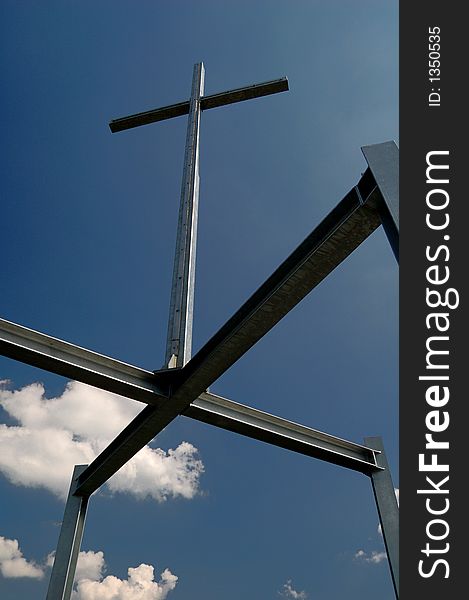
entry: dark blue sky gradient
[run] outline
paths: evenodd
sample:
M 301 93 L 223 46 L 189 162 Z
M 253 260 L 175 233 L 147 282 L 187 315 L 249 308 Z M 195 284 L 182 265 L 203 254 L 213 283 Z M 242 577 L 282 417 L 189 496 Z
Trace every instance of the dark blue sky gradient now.
M 290 92 L 203 112 L 201 130 L 201 188 L 193 350 L 200 347 L 357 182 L 366 165 L 359 147 L 398 138 L 397 1 L 181 1 L 2 1 L 0 8 L 1 80 L 1 250 L 0 317 L 152 370 L 163 364 L 186 123 L 185 116 L 112 136 L 107 125 L 110 119 L 188 99 L 194 62 L 204 61 L 206 95 L 287 75 Z M 82 549 L 104 550 L 109 573 L 125 579 L 129 565 L 154 564 L 158 573 L 168 566 L 180 579 L 169 600 L 255 599 L 274 600 L 288 579 L 311 600 L 391 600 L 393 593 L 387 563 L 369 564 L 354 558 L 356 551 L 383 550 L 371 488 L 366 477 L 180 417 L 156 438 L 157 445 L 167 450 L 186 439 L 198 448 L 206 470 L 201 481 L 202 494 L 193 500 L 141 501 L 107 492 L 92 498 Z M 369 435 L 382 435 L 397 488 L 398 478 L 397 265 L 381 228 L 211 388 L 213 392 L 357 442 Z M 55 546 L 64 505 L 49 492 L 14 486 L 0 475 L 0 535 L 19 539 L 25 557 L 40 562 Z M 61 394 L 66 380 L 0 357 L 0 379 L 9 378 L 15 389 L 36 381 L 45 382 L 48 397 Z M 44 598 L 47 582 L 0 578 L 0 595 L 4 600 Z

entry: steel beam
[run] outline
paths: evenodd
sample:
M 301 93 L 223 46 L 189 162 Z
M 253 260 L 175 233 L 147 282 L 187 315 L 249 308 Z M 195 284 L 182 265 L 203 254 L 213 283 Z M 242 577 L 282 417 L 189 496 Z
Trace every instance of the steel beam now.
M 198 399 L 193 402 L 183 415 L 232 432 L 295 452 L 370 475 L 379 469 L 375 450 L 287 420 L 238 403 L 210 393 L 202 393 Z
M 5 356 L 68 378 L 73 379 L 136 400 L 150 404 L 157 404 L 160 399 L 168 397 L 170 386 L 169 380 L 170 374 L 165 370 L 159 375 L 91 351 L 5 320 L 0 319 L 0 353 Z
M 380 225 L 380 218 L 374 206 L 376 187 L 372 179 L 366 173 L 359 183 L 337 206 L 217 333 L 202 348 L 183 368 L 176 371 L 170 399 L 161 401 L 158 407 L 147 406 L 90 465 L 80 478 L 77 493 L 90 494 L 99 487 L 176 417 L 187 409 L 189 405 L 260 339 Z
M 202 99 L 201 104 L 202 110 L 205 110 L 252 99 L 281 92 L 288 91 L 289 87 L 287 78 L 283 77 L 278 79 L 235 89 L 207 96 Z
M 67 500 L 55 557 L 48 588 L 46 600 L 70 600 L 83 531 L 88 501 L 88 496 L 75 496 L 74 494 L 78 476 L 84 471 L 87 465 L 76 465 L 74 470 Z
M 203 392 L 183 414 L 187 417 L 307 455 L 312 456 L 364 472 L 374 465 L 373 454 L 365 448 L 290 422 L 280 418 L 215 395 Z M 86 358 L 87 368 L 78 373 L 82 382 L 155 406 L 159 405 L 162 399 L 168 397 L 154 391 L 162 387 L 155 383 L 160 378 L 170 374 L 165 370 L 156 374 L 58 340 L 4 320 L 0 320 L 0 347 L 5 355 L 12 355 L 11 348 L 15 348 L 15 353 L 22 356 L 21 361 L 26 362 L 23 353 L 30 353 L 29 363 L 43 369 L 46 357 L 51 361 L 57 360 L 60 367 L 60 374 L 78 380 L 75 361 L 69 362 L 71 357 L 80 357 L 82 364 Z M 52 341 L 59 344 L 54 347 L 55 356 L 48 355 L 52 346 Z M 325 450 L 324 456 L 318 454 Z
M 113 119 L 109 124 L 111 132 L 114 133 L 145 125 L 172 118 L 189 114 L 190 101 L 184 101 L 182 102 L 138 113 L 129 116 Z
M 382 530 L 383 537 L 386 549 L 396 598 L 399 598 L 399 509 L 389 467 L 384 450 L 383 443 L 381 437 L 365 437 L 365 445 L 380 452 L 377 456 L 377 462 L 381 469 L 372 472 L 370 476 Z
M 87 384 L 131 398 L 153 406 L 159 406 L 162 400 L 168 397 L 154 391 L 162 386 L 156 383 L 171 374 L 177 375 L 177 371 L 172 373 L 166 370 L 155 373 L 150 372 L 58 340 L 4 320 L 0 320 L 0 347 L 5 355 L 27 362 L 25 354 L 29 355 L 28 363 L 44 369 L 44 360 L 57 361 L 59 366 L 55 371 L 64 376 L 79 380 Z M 372 453 L 367 449 L 311 429 L 215 395 L 203 392 L 183 414 L 190 418 L 307 455 L 312 456 L 359 471 L 366 472 L 374 465 Z M 77 373 L 76 361 L 78 356 L 88 367 Z M 48 355 L 54 345 L 55 356 Z M 16 356 L 12 356 L 12 347 Z
M 387 237 L 397 261 L 399 261 L 399 151 L 394 141 L 389 141 L 384 143 L 361 147 L 362 151 L 381 193 L 381 200 L 378 204 L 378 208 Z
M 187 130 L 183 173 L 178 224 L 171 293 L 165 361 L 165 366 L 171 368 L 184 366 L 191 356 L 195 275 L 199 189 L 199 155 L 200 105 L 204 90 L 204 68 L 203 63 L 198 63 L 194 67 L 190 106 Z
M 206 96 L 201 99 L 201 109 L 205 110 L 281 92 L 288 91 L 288 79 L 285 77 L 279 79 L 243 87 L 211 95 Z M 189 114 L 190 106 L 189 100 L 182 102 L 116 119 L 112 120 L 109 125 L 111 132 L 114 133 L 168 119 Z
M 313 231 L 226 323 L 196 354 L 180 373 L 181 380 L 196 377 L 200 380 L 200 394 L 220 376 L 272 328 L 366 239 L 381 223 L 380 218 L 374 206 L 375 199 L 378 193 L 374 182 L 366 173 L 357 187 L 353 188 Z

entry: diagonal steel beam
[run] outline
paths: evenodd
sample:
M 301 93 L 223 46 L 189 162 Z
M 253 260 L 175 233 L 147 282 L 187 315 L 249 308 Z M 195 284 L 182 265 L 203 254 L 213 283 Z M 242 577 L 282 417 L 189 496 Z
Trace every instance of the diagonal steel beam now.
M 203 346 L 180 373 L 181 381 L 194 376 L 198 378 L 203 391 L 220 376 L 272 328 L 366 239 L 381 223 L 379 215 L 375 207 L 380 194 L 370 173 L 368 170 L 360 181 L 297 248 L 241 307 L 213 337 Z
M 206 96 L 201 99 L 201 109 L 205 110 L 281 92 L 288 91 L 288 79 L 285 77 L 279 79 L 243 87 L 211 95 Z M 109 124 L 111 132 L 114 133 L 172 118 L 189 114 L 190 101 L 182 102 L 120 118 L 112 120 Z
M 191 403 L 260 339 L 376 229 L 382 223 L 375 207 L 378 192 L 372 175 L 368 170 L 359 182 L 290 256 L 280 266 L 235 314 L 176 375 L 169 400 L 163 400 L 158 407 L 147 406 L 89 466 L 80 477 L 76 494 L 91 494 L 124 465 L 131 457 L 150 441 L 179 414 L 185 411 Z

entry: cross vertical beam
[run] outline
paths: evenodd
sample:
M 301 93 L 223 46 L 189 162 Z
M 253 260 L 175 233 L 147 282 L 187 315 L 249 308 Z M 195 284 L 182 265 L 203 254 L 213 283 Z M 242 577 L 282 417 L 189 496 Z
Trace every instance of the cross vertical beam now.
M 87 506 L 89 496 L 74 496 L 79 475 L 85 470 L 88 465 L 75 465 L 69 492 L 66 504 L 56 552 L 48 589 L 46 600 L 70 600 L 84 527 Z
M 187 131 L 178 225 L 172 284 L 165 362 L 165 366 L 171 368 L 184 366 L 191 357 L 196 248 L 199 187 L 199 137 L 201 106 L 201 98 L 204 92 L 204 67 L 202 62 L 194 65 Z
M 396 598 L 399 599 L 399 510 L 395 492 L 383 444 L 381 437 L 365 437 L 365 444 L 370 448 L 381 452 L 375 456 L 377 464 L 383 470 L 375 470 L 370 476 L 381 525 L 383 537 L 385 545 Z

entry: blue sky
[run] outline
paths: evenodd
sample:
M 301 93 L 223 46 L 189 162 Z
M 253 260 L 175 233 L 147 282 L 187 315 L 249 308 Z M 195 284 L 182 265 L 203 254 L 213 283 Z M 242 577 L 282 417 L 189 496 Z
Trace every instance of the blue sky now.
M 357 182 L 366 166 L 359 147 L 398 138 L 398 54 L 397 1 L 162 2 L 158 1 L 42 2 L 5 0 L 0 7 L 2 156 L 0 161 L 2 209 L 0 317 L 151 370 L 163 364 L 186 123 L 183 117 L 113 135 L 108 128 L 109 119 L 188 99 L 194 62 L 204 61 L 206 95 L 287 75 L 290 92 L 203 112 L 201 130 L 201 183 L 193 350 L 200 347 Z M 154 566 L 156 580 L 166 568 L 179 579 L 175 585 L 166 576 L 152 598 L 207 600 L 225 598 L 392 599 L 393 593 L 386 560 L 371 559 L 384 551 L 370 484 L 364 476 L 179 417 L 154 440 L 147 464 L 164 470 L 170 481 L 165 489 L 146 472 L 141 493 L 154 496 L 137 499 L 127 481 L 92 496 L 81 550 L 104 554 L 107 575 L 119 577 L 122 597 L 132 598 L 127 570 L 143 564 Z M 360 443 L 369 435 L 383 436 L 396 488 L 398 483 L 397 265 L 381 228 L 210 389 L 217 394 Z M 63 477 L 42 448 L 85 420 L 86 441 L 79 451 L 94 452 L 90 427 L 106 435 L 140 407 L 72 384 L 65 396 L 66 379 L 0 357 L 0 380 L 10 380 L 2 395 L 3 445 L 14 435 L 16 457 L 0 460 L 0 534 L 4 549 L 29 576 L 13 577 L 0 567 L 0 593 L 3 599 L 44 598 L 49 574 L 46 558 L 56 545 L 64 504 L 60 496 Z M 66 452 L 57 452 L 57 463 L 69 475 Z M 99 572 L 103 556 L 89 553 L 89 562 Z M 44 430 L 32 416 L 33 407 L 43 411 Z M 115 598 L 101 585 L 102 598 Z M 48 485 L 38 487 L 43 472 Z

